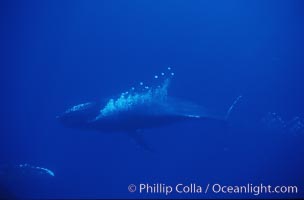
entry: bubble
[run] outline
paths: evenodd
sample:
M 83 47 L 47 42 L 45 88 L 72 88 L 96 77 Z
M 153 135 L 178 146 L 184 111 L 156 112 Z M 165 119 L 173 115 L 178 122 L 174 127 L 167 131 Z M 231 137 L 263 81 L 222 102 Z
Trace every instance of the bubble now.
M 167 96 L 167 89 L 171 78 L 174 74 L 170 67 L 167 68 L 168 71 L 159 73 L 153 75 L 154 82 L 150 86 L 146 85 L 146 82 L 140 81 L 133 87 L 127 92 L 122 93 L 121 96 L 116 99 L 110 99 L 102 109 L 100 109 L 100 114 L 94 120 L 98 120 L 103 117 L 117 113 L 117 111 L 126 111 L 135 107 L 139 105 L 144 104 L 148 102 L 161 101 L 165 101 Z

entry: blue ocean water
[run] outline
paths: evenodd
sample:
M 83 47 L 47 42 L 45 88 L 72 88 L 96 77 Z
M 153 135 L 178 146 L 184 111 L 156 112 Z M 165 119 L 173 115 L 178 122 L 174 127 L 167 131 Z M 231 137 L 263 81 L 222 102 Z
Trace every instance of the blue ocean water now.
M 303 120 L 304 116 L 303 99 L 304 29 L 303 2 L 299 0 L 217 1 L 141 1 L 137 0 L 93 1 L 37 1 L 4 1 L 0 2 L 1 38 L 0 74 L 1 80 L 0 148 L 1 156 L 0 165 L 1 195 L 34 198 L 283 198 L 304 198 Z M 241 94 L 242 98 L 232 111 L 226 123 L 203 121 L 192 121 L 180 122 L 159 128 L 143 130 L 143 138 L 156 151 L 148 152 L 139 147 L 127 134 L 93 131 L 69 128 L 58 122 L 56 117 L 72 106 L 91 101 L 106 103 L 110 99 L 143 82 L 149 86 L 154 84 L 154 76 L 166 71 L 169 66 L 175 74 L 168 89 L 168 95 L 204 106 L 208 112 L 224 116 L 232 102 Z M 206 185 L 239 186 L 250 184 L 257 185 L 263 184 L 274 186 L 298 186 L 298 193 L 261 194 L 243 193 L 217 193 L 210 190 L 205 194 Z M 186 185 L 194 184 L 202 186 L 204 193 L 183 193 L 173 192 L 167 196 L 163 193 L 139 191 L 140 184 L 175 186 L 180 183 Z M 51 170 L 55 176 L 34 171 L 41 168 Z M 128 192 L 130 183 L 138 187 L 136 192 Z M 25 164 L 32 166 L 29 171 L 23 169 Z

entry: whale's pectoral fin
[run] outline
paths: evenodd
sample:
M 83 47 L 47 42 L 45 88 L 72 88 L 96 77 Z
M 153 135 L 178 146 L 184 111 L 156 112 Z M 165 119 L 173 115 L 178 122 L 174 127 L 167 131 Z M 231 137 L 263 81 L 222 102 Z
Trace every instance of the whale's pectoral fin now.
M 152 152 L 153 152 L 153 149 L 148 145 L 144 139 L 143 135 L 142 134 L 143 131 L 141 130 L 138 130 L 134 131 L 129 131 L 128 134 L 131 139 L 135 142 L 137 146 L 147 151 Z

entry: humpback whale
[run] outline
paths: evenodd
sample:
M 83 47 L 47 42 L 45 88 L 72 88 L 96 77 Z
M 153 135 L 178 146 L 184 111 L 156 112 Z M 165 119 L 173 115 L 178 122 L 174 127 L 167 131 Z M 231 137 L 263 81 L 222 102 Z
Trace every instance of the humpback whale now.
M 16 176 L 23 177 L 36 175 L 37 176 L 46 176 L 53 177 L 55 176 L 54 172 L 46 168 L 31 165 L 27 163 L 25 163 L 23 164 L 14 165 L 2 164 L 0 166 L 0 178 L 4 176 L 9 176 L 11 177 Z
M 200 106 L 193 103 L 181 100 L 168 96 L 168 90 L 171 80 L 174 74 L 169 66 L 167 72 L 163 72 L 159 75 L 155 75 L 153 79 L 158 80 L 159 84 L 153 87 L 149 87 L 142 82 L 140 82 L 137 88 L 133 87 L 129 90 L 120 94 L 118 97 L 109 99 L 103 106 L 100 102 L 88 102 L 73 106 L 57 117 L 60 122 L 69 127 L 78 128 L 86 130 L 95 130 L 103 132 L 124 132 L 129 134 L 135 141 L 143 146 L 145 146 L 141 137 L 138 132 L 142 130 L 165 126 L 170 124 L 188 120 L 216 120 L 225 122 L 229 116 L 233 108 L 242 96 L 239 96 L 230 107 L 227 112 L 226 116 L 221 117 L 210 115 Z
M 27 196 L 33 194 L 39 190 L 39 186 L 43 186 L 46 183 L 53 180 L 55 173 L 49 169 L 42 167 L 33 165 L 26 163 L 16 164 L 0 163 L 0 199 L 23 199 Z

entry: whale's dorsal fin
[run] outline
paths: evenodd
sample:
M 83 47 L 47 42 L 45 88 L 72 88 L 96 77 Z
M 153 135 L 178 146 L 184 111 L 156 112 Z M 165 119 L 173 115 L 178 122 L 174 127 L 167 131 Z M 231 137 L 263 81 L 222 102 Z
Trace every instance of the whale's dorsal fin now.
M 234 101 L 227 111 L 226 113 L 225 120 L 229 120 L 227 119 L 229 118 L 231 113 L 234 108 L 238 103 L 242 97 L 242 95 L 239 95 Z

